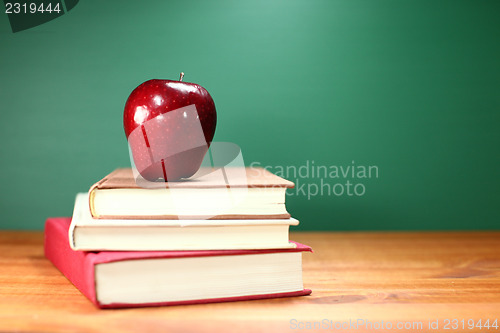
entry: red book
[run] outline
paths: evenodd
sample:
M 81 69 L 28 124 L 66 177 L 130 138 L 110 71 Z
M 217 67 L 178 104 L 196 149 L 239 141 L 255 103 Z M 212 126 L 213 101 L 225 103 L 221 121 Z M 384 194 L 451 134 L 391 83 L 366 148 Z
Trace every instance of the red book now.
M 302 251 L 312 251 L 310 247 L 297 243 L 297 248 L 264 250 L 171 251 L 125 252 L 96 252 L 74 251 L 70 248 L 68 235 L 71 218 L 48 218 L 45 227 L 45 255 L 78 289 L 98 307 L 103 308 L 137 307 L 205 303 L 310 295 L 311 291 L 302 287 Z

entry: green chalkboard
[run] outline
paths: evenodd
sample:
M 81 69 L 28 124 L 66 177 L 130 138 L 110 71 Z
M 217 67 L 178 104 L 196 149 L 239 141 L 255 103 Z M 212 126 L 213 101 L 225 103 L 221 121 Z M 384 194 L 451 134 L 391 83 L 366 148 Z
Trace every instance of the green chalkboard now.
M 215 100 L 219 119 L 214 140 L 238 143 L 247 165 L 261 165 L 298 183 L 287 199 L 289 211 L 302 223 L 296 230 L 319 230 L 498 229 L 500 221 L 499 166 L 500 122 L 500 1 L 421 0 L 417 1 L 386 0 L 220 1 L 81 1 L 69 12 L 39 26 L 13 33 L 7 15 L 0 12 L 0 70 L 1 210 L 0 229 L 42 229 L 45 217 L 71 215 L 75 193 L 87 191 L 90 185 L 115 168 L 129 166 L 128 148 L 122 126 L 123 107 L 130 92 L 140 83 L 151 78 L 178 78 L 179 72 L 186 72 L 184 80 L 205 86 Z

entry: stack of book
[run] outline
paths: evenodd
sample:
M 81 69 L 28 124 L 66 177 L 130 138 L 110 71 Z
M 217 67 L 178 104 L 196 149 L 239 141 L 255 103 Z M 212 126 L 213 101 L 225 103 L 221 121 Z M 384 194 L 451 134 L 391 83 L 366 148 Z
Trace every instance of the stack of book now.
M 285 191 L 295 184 L 261 169 L 253 169 L 225 170 L 223 179 L 214 172 L 193 180 L 173 183 L 159 183 L 158 188 L 144 188 L 137 185 L 131 169 L 117 169 L 90 188 L 89 192 L 77 194 L 73 218 L 48 218 L 45 227 L 45 255 L 80 291 L 99 307 L 108 308 L 204 303 L 307 295 L 312 292 L 302 286 L 302 251 L 312 251 L 310 247 L 289 240 L 289 227 L 299 223 L 288 214 L 285 205 Z M 231 173 L 244 176 L 231 177 Z

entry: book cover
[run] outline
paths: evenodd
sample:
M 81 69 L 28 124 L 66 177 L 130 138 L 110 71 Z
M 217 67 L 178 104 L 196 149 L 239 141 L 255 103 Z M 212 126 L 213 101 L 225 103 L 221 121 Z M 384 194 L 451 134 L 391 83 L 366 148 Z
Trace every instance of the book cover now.
M 245 168 L 246 173 L 241 173 L 240 168 L 224 168 L 228 178 L 231 179 L 230 183 L 230 187 L 264 188 L 269 187 L 273 187 L 294 188 L 294 183 L 276 175 L 263 168 Z M 93 185 L 90 191 L 94 189 L 109 189 L 126 188 L 137 189 L 141 188 L 135 181 L 133 172 L 131 168 L 120 168 L 115 170 Z M 173 186 L 177 188 L 224 188 L 228 185 L 215 173 L 208 173 L 201 177 L 193 180 L 180 181 L 167 183 L 167 186 Z M 164 182 L 157 182 L 157 187 L 161 188 L 166 186 Z
M 139 307 L 151 306 L 207 303 L 285 297 L 309 295 L 312 290 L 305 289 L 276 293 L 255 294 L 232 297 L 221 297 L 205 298 L 176 301 L 133 303 L 112 303 L 102 304 L 99 300 L 96 290 L 96 266 L 100 264 L 113 263 L 127 261 L 157 259 L 198 258 L 202 257 L 233 256 L 293 252 L 312 251 L 310 247 L 297 243 L 296 248 L 276 250 L 227 250 L 205 251 L 159 251 L 137 252 L 96 252 L 74 251 L 70 248 L 68 234 L 70 223 L 70 218 L 50 218 L 46 220 L 45 231 L 45 240 L 44 244 L 46 257 L 91 301 L 98 307 L 104 308 Z

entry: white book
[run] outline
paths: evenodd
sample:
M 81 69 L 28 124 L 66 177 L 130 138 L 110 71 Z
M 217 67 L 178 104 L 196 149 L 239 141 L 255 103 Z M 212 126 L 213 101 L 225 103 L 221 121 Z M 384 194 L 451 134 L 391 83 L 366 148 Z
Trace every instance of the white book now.
M 90 213 L 88 193 L 79 193 L 76 198 L 74 211 L 69 232 L 70 247 L 74 250 L 97 251 L 163 251 L 186 250 L 222 250 L 245 249 L 270 249 L 295 248 L 295 244 L 289 241 L 289 226 L 300 224 L 295 218 L 286 219 L 218 220 L 191 220 L 113 219 L 94 219 Z

